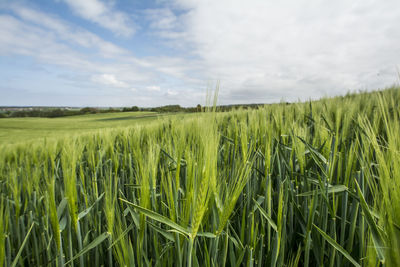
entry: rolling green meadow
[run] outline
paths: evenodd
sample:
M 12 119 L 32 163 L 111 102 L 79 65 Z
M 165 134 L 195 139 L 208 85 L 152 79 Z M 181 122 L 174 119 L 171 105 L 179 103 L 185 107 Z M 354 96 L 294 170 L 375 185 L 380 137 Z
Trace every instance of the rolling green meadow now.
M 0 266 L 291 266 L 400 266 L 400 88 L 393 87 L 382 91 L 355 94 L 303 103 L 266 105 L 262 108 L 221 112 L 215 106 L 204 112 L 190 115 L 157 117 L 149 113 L 104 114 L 52 119 L 0 119 L 0 250 Z

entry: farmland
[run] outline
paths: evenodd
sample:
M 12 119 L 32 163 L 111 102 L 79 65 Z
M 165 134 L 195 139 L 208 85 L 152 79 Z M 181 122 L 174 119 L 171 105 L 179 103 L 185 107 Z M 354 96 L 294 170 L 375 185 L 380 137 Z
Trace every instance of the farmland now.
M 380 92 L 364 93 L 304 103 L 267 105 L 261 108 L 220 113 L 214 110 L 185 117 L 167 117 L 123 127 L 130 120 L 100 117 L 106 121 L 87 122 L 84 117 L 56 119 L 62 125 L 75 125 L 68 132 L 83 127 L 98 130 L 81 135 L 56 138 L 65 128 L 46 129 L 42 126 L 46 120 L 32 119 L 1 121 L 2 143 L 14 142 L 16 133 L 20 121 L 26 128 L 29 123 L 54 138 L 45 141 L 28 137 L 37 133 L 18 133 L 19 138 L 31 140 L 1 147 L 0 158 L 0 266 L 260 266 L 400 266 L 400 260 L 400 108 L 400 88 L 391 88 Z M 3 134 L 6 121 L 9 129 Z
M 63 136 L 70 136 L 93 132 L 107 128 L 120 128 L 132 126 L 134 124 L 149 122 L 158 118 L 159 114 L 152 112 L 125 112 L 123 113 L 112 113 L 94 114 L 56 118 L 35 118 L 31 117 L 23 118 L 6 118 L 0 119 L 0 144 L 11 144 L 18 143 L 46 138 L 50 139 L 54 138 L 57 139 Z

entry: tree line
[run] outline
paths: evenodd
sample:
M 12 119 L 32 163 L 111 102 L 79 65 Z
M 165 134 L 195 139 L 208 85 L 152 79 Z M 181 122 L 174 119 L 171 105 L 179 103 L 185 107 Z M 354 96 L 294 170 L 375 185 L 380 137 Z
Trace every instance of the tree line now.
M 52 118 L 70 116 L 80 115 L 101 113 L 124 112 L 135 112 L 142 111 L 162 113 L 174 113 L 181 112 L 186 113 L 203 112 L 207 109 L 199 104 L 195 107 L 182 107 L 179 105 L 167 105 L 158 107 L 142 108 L 137 106 L 118 108 L 110 108 L 106 109 L 102 108 L 86 107 L 79 109 L 53 108 L 39 108 L 35 109 L 27 108 L 21 108 L 21 110 L 8 110 L 1 112 L 0 110 L 0 118 L 7 118 L 30 117 L 41 117 Z M 245 109 L 252 108 L 256 108 L 264 104 L 248 104 L 246 105 L 231 105 L 217 106 L 217 111 L 223 112 L 232 110 L 233 109 L 241 108 Z

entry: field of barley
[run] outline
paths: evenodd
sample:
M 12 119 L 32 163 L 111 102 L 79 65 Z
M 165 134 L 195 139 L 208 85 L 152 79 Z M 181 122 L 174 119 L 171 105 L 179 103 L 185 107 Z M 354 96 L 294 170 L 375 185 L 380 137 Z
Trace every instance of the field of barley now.
M 122 129 L 103 129 L 95 134 L 53 140 L 24 143 L 0 147 L 0 266 L 253 266 L 400 266 L 400 88 L 391 88 L 383 91 L 356 94 L 304 103 L 267 105 L 259 109 L 222 112 L 215 110 L 182 118 L 170 117 Z

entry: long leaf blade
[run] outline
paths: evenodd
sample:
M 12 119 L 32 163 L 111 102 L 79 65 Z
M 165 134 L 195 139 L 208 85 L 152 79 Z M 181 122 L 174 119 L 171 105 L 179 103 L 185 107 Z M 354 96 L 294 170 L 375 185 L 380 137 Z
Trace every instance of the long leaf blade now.
M 155 212 L 142 207 L 134 204 L 124 199 L 120 198 L 118 198 L 122 201 L 132 206 L 148 217 L 169 226 L 178 232 L 185 235 L 190 236 L 190 232 L 185 228 L 179 225 L 168 218 L 159 214 Z
M 313 225 L 324 238 L 329 243 L 338 251 L 350 261 L 354 266 L 361 267 L 361 265 L 342 247 L 333 239 L 322 230 L 319 228 L 314 224 Z

